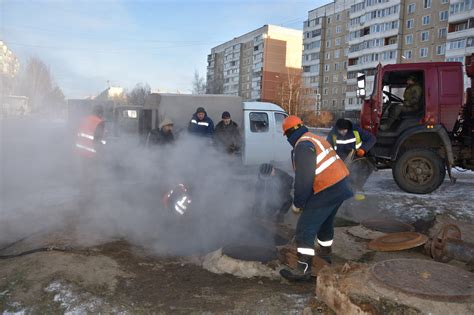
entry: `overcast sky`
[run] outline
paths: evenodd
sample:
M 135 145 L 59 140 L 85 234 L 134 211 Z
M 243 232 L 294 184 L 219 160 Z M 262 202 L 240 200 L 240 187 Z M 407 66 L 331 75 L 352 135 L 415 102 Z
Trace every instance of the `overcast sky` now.
M 194 69 L 205 77 L 207 55 L 212 47 L 266 24 L 272 24 L 301 29 L 308 11 L 331 1 L 284 0 L 196 1 L 165 1 L 161 0 L 135 1 L 106 0 L 92 1 L 64 1 L 0 0 L 0 37 L 20 59 L 20 64 L 24 65 L 29 57 L 36 56 L 49 65 L 58 84 L 69 98 L 79 98 L 95 95 L 106 88 L 108 84 L 129 89 L 139 82 L 148 83 L 154 89 L 190 93 Z

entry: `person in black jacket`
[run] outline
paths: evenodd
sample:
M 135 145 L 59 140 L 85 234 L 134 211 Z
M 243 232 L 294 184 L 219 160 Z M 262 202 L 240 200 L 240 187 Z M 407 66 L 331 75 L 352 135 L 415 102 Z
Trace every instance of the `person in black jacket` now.
M 293 179 L 289 174 L 282 170 L 274 167 L 272 164 L 266 163 L 261 165 L 255 191 L 255 195 L 254 210 L 258 216 L 262 217 L 265 219 L 276 220 L 276 222 L 282 222 L 292 203 L 292 199 L 291 192 L 293 183 Z
M 173 128 L 173 122 L 168 118 L 164 118 L 160 123 L 158 129 L 153 129 L 155 130 L 150 131 L 149 136 L 148 134 L 147 144 L 153 144 L 157 145 L 170 144 L 174 142 L 175 138 L 174 139 Z
M 214 135 L 214 139 L 215 143 L 219 149 L 222 149 L 229 153 L 237 153 L 240 151 L 241 143 L 241 137 L 239 129 L 238 124 L 233 121 L 229 112 L 226 111 L 222 113 L 222 119 L 216 126 Z
M 214 124 L 211 118 L 208 117 L 206 112 L 203 107 L 198 107 L 196 111 L 193 115 L 189 123 L 188 127 L 188 131 L 192 134 L 200 136 L 208 137 L 212 137 L 214 130 Z

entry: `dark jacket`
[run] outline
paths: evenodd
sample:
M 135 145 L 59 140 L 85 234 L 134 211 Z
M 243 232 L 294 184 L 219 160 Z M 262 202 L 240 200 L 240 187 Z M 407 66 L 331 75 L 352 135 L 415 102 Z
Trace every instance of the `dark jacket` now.
M 295 167 L 295 174 L 294 197 L 293 203 L 297 208 L 314 207 L 318 207 L 318 202 L 331 203 L 341 202 L 353 196 L 348 184 L 347 177 L 334 185 L 316 194 L 313 191 L 313 184 L 315 179 L 316 161 L 316 151 L 312 143 L 308 141 L 302 141 L 295 146 L 296 143 L 301 136 L 309 130 L 305 127 L 300 127 L 287 139 L 294 148 L 292 152 L 293 160 Z
M 237 124 L 232 120 L 229 125 L 225 125 L 223 121 L 221 121 L 215 126 L 214 140 L 217 146 L 226 150 L 237 151 L 241 148 L 241 138 L 239 128 Z
M 289 174 L 282 170 L 274 167 L 275 172 L 275 176 L 269 176 L 265 177 L 259 176 L 255 189 L 255 197 L 254 208 L 257 213 L 265 217 L 269 217 L 280 214 L 285 214 L 291 205 L 292 201 L 291 193 L 293 182 L 293 178 Z
M 148 144 L 151 145 L 160 145 L 173 143 L 175 139 L 173 133 L 165 133 L 160 129 L 154 129 L 149 133 L 148 138 Z
M 339 134 L 336 127 L 331 130 L 327 137 L 327 141 L 331 144 L 333 148 L 337 147 L 336 151 L 340 158 L 344 160 L 349 154 L 352 150 L 356 150 L 356 144 L 354 130 L 355 130 L 359 133 L 361 142 L 361 146 L 360 148 L 367 152 L 375 145 L 376 139 L 374 135 L 356 125 L 352 125 L 344 137 Z M 340 141 L 346 141 L 349 142 L 344 144 L 342 143 L 338 144 L 334 143 L 334 136 L 336 136 L 336 139 Z
M 196 113 L 194 113 L 190 121 L 188 127 L 188 131 L 193 134 L 201 136 L 205 136 L 210 137 L 213 135 L 214 131 L 214 124 L 212 120 L 207 116 L 207 112 L 203 120 L 199 120 Z

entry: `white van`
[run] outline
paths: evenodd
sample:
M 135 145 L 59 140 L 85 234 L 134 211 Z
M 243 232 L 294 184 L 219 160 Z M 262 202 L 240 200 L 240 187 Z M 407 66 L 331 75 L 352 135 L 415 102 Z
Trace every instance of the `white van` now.
M 283 134 L 281 124 L 284 118 L 288 116 L 281 107 L 272 103 L 264 102 L 243 102 L 241 97 L 222 95 L 197 95 L 181 94 L 153 93 L 147 98 L 145 106 L 140 108 L 123 106 L 116 110 L 119 124 L 125 126 L 134 126 L 139 134 L 144 135 L 159 125 L 160 121 L 166 117 L 172 120 L 176 130 L 185 130 L 192 116 L 198 107 L 203 107 L 206 111 L 208 116 L 217 124 L 221 119 L 222 112 L 226 111 L 230 112 L 232 119 L 240 126 L 243 139 L 243 145 L 242 160 L 244 165 L 257 165 L 271 161 L 286 168 L 290 166 L 291 156 L 290 158 L 291 147 Z

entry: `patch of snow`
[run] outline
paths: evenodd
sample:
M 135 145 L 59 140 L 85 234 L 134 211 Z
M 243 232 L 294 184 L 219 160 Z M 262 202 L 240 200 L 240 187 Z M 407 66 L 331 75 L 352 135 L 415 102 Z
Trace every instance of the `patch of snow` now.
M 277 271 L 260 262 L 252 261 L 245 261 L 232 258 L 222 254 L 222 250 L 220 249 L 210 253 L 203 258 L 202 265 L 203 268 L 213 273 L 220 274 L 230 274 L 242 278 L 265 277 L 272 279 L 279 279 L 280 277 Z
M 60 307 L 64 309 L 64 314 L 69 315 L 76 315 L 88 313 L 99 313 L 104 306 L 108 306 L 106 302 L 100 298 L 92 296 L 88 293 L 84 294 L 78 294 L 74 293 L 72 286 L 56 281 L 54 281 L 47 286 L 44 290 L 50 293 L 56 293 L 53 298 L 54 302 L 60 303 Z M 115 309 L 114 308 L 113 313 L 126 314 L 125 312 Z

